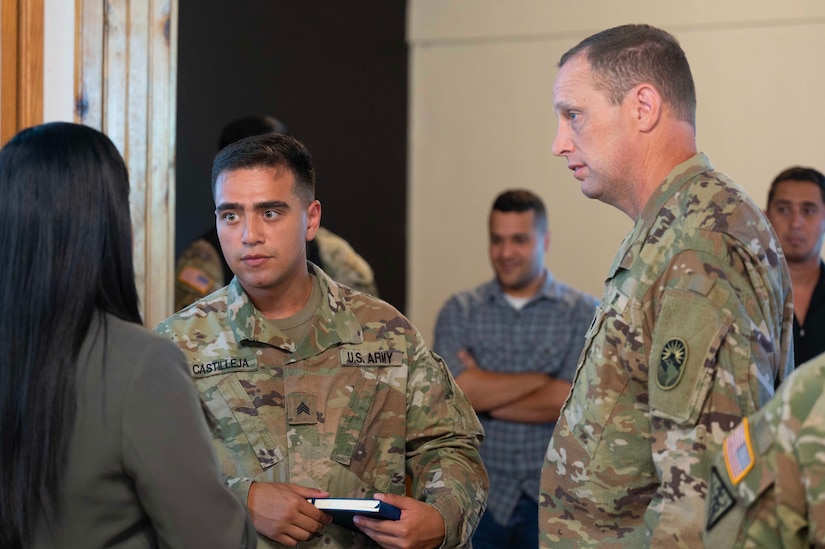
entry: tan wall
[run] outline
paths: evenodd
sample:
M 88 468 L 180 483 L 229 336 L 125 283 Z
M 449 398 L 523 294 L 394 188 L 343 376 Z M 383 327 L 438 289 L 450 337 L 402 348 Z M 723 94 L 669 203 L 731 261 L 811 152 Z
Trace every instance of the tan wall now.
M 825 171 L 825 60 L 825 3 L 820 0 L 746 1 L 693 0 L 680 2 L 587 0 L 563 4 L 546 0 L 408 0 L 408 40 L 410 47 L 409 251 L 408 314 L 430 342 L 436 316 L 447 296 L 485 281 L 492 276 L 487 257 L 486 216 L 494 195 L 506 188 L 518 186 L 534 189 L 547 204 L 553 238 L 548 264 L 559 279 L 599 296 L 613 254 L 633 221 L 613 208 L 584 197 L 562 159 L 554 157 L 550 151 L 557 124 L 552 109 L 552 86 L 559 56 L 585 36 L 617 24 L 645 22 L 667 29 L 679 38 L 691 64 L 698 92 L 698 144 L 717 168 L 733 177 L 762 205 L 772 176 L 791 164 L 811 165 Z

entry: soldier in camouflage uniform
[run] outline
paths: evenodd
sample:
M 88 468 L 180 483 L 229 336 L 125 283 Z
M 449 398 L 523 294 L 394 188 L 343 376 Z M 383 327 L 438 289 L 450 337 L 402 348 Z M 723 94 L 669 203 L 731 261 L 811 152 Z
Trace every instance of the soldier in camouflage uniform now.
M 778 243 L 765 216 L 741 188 L 713 168 L 695 146 L 695 92 L 687 60 L 675 37 L 647 25 L 626 25 L 591 36 L 563 56 L 554 88 L 554 105 L 560 124 L 552 152 L 566 158 L 585 194 L 617 207 L 636 221 L 612 262 L 600 306 L 588 333 L 574 384 L 547 449 L 542 473 L 540 511 L 541 547 L 701 547 L 710 466 L 725 436 L 745 416 L 762 407 L 792 367 L 791 328 L 793 309 L 790 277 Z
M 781 548 L 825 547 L 825 460 L 822 456 L 825 449 L 825 353 L 798 367 L 778 390 L 776 396 L 761 410 L 744 421 L 727 437 L 711 471 L 705 546 L 717 548 L 761 547 L 774 549 Z
M 175 312 L 180 310 L 229 283 L 233 275 L 220 250 L 216 228 L 212 227 L 186 248 L 176 262 L 175 289 Z M 307 243 L 308 257 L 324 269 L 334 280 L 357 290 L 378 296 L 378 292 L 371 267 L 367 261 L 355 251 L 344 238 L 320 226 L 314 240 Z M 240 118 L 228 123 L 222 130 L 218 145 L 218 150 L 242 138 L 267 133 L 288 133 L 288 127 L 277 118 L 265 115 L 254 115 Z
M 156 330 L 179 345 L 187 357 L 192 377 L 214 419 L 214 443 L 227 483 L 247 506 L 261 536 L 258 547 L 294 546 L 328 548 L 382 547 L 459 547 L 467 544 L 485 507 L 488 480 L 477 449 L 484 433 L 466 396 L 458 389 L 443 361 L 426 348 L 418 331 L 393 306 L 332 281 L 321 269 L 306 261 L 305 241 L 315 235 L 320 221 L 320 205 L 314 198 L 314 175 L 308 151 L 287 135 L 271 134 L 248 138 L 227 147 L 217 155 L 212 179 L 222 248 L 236 276 L 230 284 L 171 317 Z M 401 508 L 400 521 L 357 518 L 358 532 L 335 525 L 306 498 L 330 497 L 379 498 Z M 405 477 L 410 478 L 410 497 L 406 497 Z

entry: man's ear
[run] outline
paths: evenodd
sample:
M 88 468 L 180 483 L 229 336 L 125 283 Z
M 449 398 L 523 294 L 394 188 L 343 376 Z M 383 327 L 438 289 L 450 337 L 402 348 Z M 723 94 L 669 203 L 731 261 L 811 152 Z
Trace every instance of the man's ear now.
M 313 200 L 307 207 L 306 213 L 307 221 L 307 229 L 306 240 L 310 241 L 314 239 L 320 225 L 321 213 L 321 203 L 317 200 Z
M 633 104 L 633 112 L 639 128 L 643 132 L 648 132 L 655 128 L 659 121 L 662 115 L 662 99 L 660 94 L 654 86 L 645 82 L 636 86 L 631 93 Z

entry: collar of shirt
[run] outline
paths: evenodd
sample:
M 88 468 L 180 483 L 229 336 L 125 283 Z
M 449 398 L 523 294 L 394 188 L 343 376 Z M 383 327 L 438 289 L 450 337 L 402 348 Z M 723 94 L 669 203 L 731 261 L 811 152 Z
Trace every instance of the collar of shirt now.
M 709 160 L 704 153 L 697 153 L 689 159 L 673 168 L 666 178 L 652 194 L 635 222 L 631 231 L 627 234 L 614 258 L 610 269 L 608 278 L 612 277 L 621 268 L 632 264 L 640 246 L 647 240 L 647 234 L 651 229 L 656 221 L 659 213 L 666 203 L 690 181 L 698 174 L 714 170 Z
M 360 323 L 337 284 L 321 269 L 308 261 L 309 268 L 314 270 L 319 282 L 321 291 L 325 298 L 316 312 L 308 335 L 300 342 L 296 343 L 289 338 L 271 322 L 266 321 L 265 317 L 252 304 L 237 278 L 234 278 L 227 288 L 227 307 L 228 321 L 233 335 L 237 343 L 248 341 L 264 343 L 291 353 L 290 361 L 312 357 L 335 345 L 363 343 L 364 338 Z
M 563 298 L 563 290 L 555 280 L 551 272 L 545 268 L 544 272 L 545 276 L 543 284 L 535 296 L 530 299 L 531 302 L 541 299 L 549 299 L 551 300 Z M 484 290 L 486 299 L 490 301 L 498 301 L 507 304 L 503 289 L 497 279 L 493 279 Z M 524 306 L 529 306 L 529 302 L 528 304 Z

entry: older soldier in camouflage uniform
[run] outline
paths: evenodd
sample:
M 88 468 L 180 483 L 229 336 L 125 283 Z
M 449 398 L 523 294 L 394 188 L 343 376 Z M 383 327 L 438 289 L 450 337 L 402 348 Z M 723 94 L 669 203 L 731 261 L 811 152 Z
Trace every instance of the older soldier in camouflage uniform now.
M 695 91 L 687 60 L 675 37 L 647 25 L 626 25 L 593 35 L 563 55 L 554 88 L 554 106 L 560 125 L 552 152 L 565 157 L 586 195 L 613 205 L 636 220 L 611 264 L 600 308 L 587 337 L 574 385 L 548 447 L 542 474 L 540 510 L 540 542 L 543 547 L 700 547 L 710 466 L 725 436 L 745 416 L 762 407 L 792 367 L 791 330 L 793 307 L 789 273 L 778 243 L 765 216 L 740 187 L 715 170 L 695 146 Z
M 825 400 L 825 353 L 798 367 L 779 389 L 776 396 L 761 410 L 744 421 L 727 437 L 711 471 L 707 521 L 706 546 L 717 548 L 751 547 L 782 548 L 825 547 Z
M 321 269 L 306 261 L 305 241 L 315 235 L 320 221 L 320 205 L 314 198 L 314 173 L 308 150 L 287 135 L 271 134 L 244 139 L 219 152 L 212 175 L 220 244 L 236 276 L 229 285 L 176 314 L 156 329 L 177 343 L 187 357 L 192 376 L 215 420 L 214 443 L 227 483 L 246 504 L 260 534 L 259 547 L 291 546 L 329 548 L 382 547 L 459 547 L 467 544 L 485 507 L 488 481 L 477 450 L 484 433 L 467 398 L 456 386 L 443 361 L 426 348 L 418 331 L 393 306 L 332 281 Z M 358 532 L 335 525 L 306 498 L 330 497 L 378 498 L 402 509 L 398 522 L 357 517 Z M 405 496 L 405 478 L 410 477 L 410 496 Z

